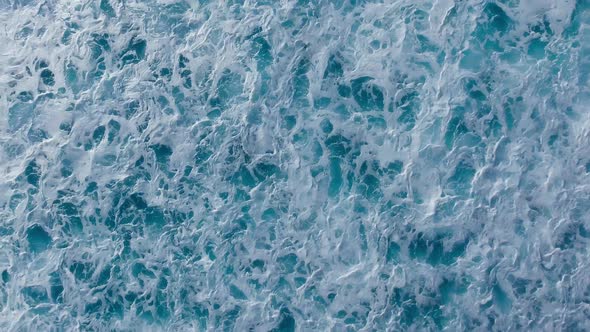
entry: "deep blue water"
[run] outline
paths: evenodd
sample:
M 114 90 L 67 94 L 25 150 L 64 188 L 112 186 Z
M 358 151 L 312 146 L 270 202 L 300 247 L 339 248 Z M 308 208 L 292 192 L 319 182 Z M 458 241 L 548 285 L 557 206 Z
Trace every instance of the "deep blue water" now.
M 585 331 L 590 325 L 590 0 L 315 0 L 235 1 L 179 0 L 0 0 L 0 331 Z

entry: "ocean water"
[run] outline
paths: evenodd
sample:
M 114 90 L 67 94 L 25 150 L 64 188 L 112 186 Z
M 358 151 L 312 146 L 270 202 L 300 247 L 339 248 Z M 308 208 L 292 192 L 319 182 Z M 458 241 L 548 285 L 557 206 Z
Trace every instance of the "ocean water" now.
M 581 331 L 590 330 L 590 0 L 219 0 L 0 0 L 0 331 Z

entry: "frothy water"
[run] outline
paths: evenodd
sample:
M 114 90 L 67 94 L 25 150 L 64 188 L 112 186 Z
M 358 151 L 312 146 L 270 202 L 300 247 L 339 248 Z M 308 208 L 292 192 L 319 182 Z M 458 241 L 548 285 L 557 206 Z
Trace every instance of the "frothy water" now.
M 0 0 L 0 329 L 4 331 L 214 331 L 583 330 L 590 329 L 590 112 L 590 0 L 391 0 L 246 1 L 114 0 Z

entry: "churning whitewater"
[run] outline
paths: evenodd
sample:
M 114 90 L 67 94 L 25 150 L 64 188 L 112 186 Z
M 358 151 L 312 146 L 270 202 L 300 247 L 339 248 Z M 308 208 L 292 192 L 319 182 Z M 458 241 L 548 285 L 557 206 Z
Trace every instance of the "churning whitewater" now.
M 0 0 L 0 331 L 585 331 L 590 325 L 590 0 Z

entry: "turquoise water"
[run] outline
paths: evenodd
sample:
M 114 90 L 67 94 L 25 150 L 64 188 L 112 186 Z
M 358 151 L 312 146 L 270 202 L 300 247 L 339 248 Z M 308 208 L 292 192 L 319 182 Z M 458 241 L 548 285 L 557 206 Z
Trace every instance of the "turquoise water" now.
M 0 331 L 501 331 L 512 330 L 581 331 L 590 329 L 590 216 L 590 0 L 391 0 L 246 1 L 118 0 L 69 1 L 0 0 Z

